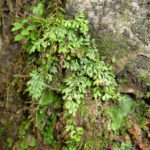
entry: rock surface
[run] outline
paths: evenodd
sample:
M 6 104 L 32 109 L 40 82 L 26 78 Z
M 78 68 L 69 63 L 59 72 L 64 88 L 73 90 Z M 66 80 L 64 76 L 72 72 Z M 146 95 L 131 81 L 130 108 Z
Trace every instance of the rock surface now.
M 8 88 L 12 82 L 12 80 L 14 72 L 14 63 L 16 59 L 18 59 L 17 55 L 18 55 L 19 48 L 19 44 L 13 42 L 13 36 L 11 32 L 11 19 L 12 19 L 8 14 L 10 13 L 6 13 L 7 17 L 3 18 L 4 20 L 2 21 L 2 17 L 1 19 L 0 17 L 0 145 L 1 143 L 0 149 L 2 150 L 6 150 L 8 146 L 8 142 L 9 140 L 13 142 L 15 142 L 17 135 L 18 129 L 23 119 L 23 113 L 17 112 L 21 108 L 21 99 L 16 96 L 11 96 L 10 91 L 8 95 Z M 12 103 L 11 107 L 6 107 L 7 96 L 9 98 L 9 102 Z M 3 22 L 3 26 L 1 23 L 2 22 Z M 1 16 L 1 11 L 0 14 Z
M 4 99 L 6 99 L 6 88 L 10 85 L 8 85 L 10 82 L 13 74 L 14 66 L 13 66 L 18 54 L 19 48 L 19 44 L 12 42 L 13 41 L 13 37 L 11 32 L 10 23 L 10 19 L 8 19 L 4 21 L 8 23 L 9 24 L 5 24 L 5 29 L 6 29 L 4 34 L 1 34 L 0 35 L 0 90 L 1 88 L 0 95 L 0 101 Z M 2 31 L 2 27 L 0 27 L 0 31 L 1 31 Z
M 86 16 L 90 23 L 90 31 L 92 35 L 96 40 L 101 55 L 108 59 L 112 61 L 115 65 L 116 74 L 118 74 L 118 77 L 123 77 L 118 80 L 127 80 L 131 85 L 132 83 L 133 92 L 137 90 L 137 85 L 144 98 L 147 94 L 145 88 L 148 88 L 148 83 L 147 85 L 148 80 L 142 81 L 142 83 L 139 83 L 139 76 L 137 72 L 143 68 L 142 73 L 146 72 L 148 77 L 150 77 L 150 66 L 145 62 L 150 61 L 150 56 L 149 58 L 150 52 L 150 0 L 91 0 L 68 0 L 66 8 L 68 16 L 73 16 L 77 13 L 84 12 Z M 132 76 L 133 80 L 129 82 L 129 78 L 125 78 L 125 76 Z M 139 57 L 140 55 L 144 55 L 144 57 Z
M 127 64 L 123 70 L 117 75 L 119 84 L 120 84 L 120 91 L 124 93 L 131 93 L 135 95 L 140 98 L 142 98 L 149 99 L 150 97 L 150 58 L 144 55 L 138 55 L 136 59 Z

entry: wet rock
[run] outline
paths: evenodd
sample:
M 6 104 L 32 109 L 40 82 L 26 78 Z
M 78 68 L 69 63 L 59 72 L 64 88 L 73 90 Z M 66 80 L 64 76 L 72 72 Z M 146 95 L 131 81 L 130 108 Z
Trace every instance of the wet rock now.
M 132 92 L 130 92 L 134 94 L 138 97 L 142 97 L 147 99 L 150 98 L 150 58 L 146 56 L 142 55 L 138 55 L 136 59 L 127 64 L 124 68 L 118 75 L 118 81 L 120 85 L 120 91 L 121 89 L 123 93 L 129 93 L 129 89 L 132 89 Z

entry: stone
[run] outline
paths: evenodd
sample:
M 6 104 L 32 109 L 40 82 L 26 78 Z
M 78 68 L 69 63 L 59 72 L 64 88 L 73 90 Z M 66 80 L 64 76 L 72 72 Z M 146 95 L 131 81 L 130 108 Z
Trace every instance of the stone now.
M 135 95 L 139 98 L 143 98 L 148 99 L 150 98 L 150 57 L 148 57 L 145 55 L 138 55 L 136 59 L 132 61 L 127 64 L 126 65 L 121 72 L 118 73 L 117 78 L 118 82 L 120 86 L 120 91 L 121 89 L 123 93 L 130 93 L 129 90 L 130 89 L 132 89 L 132 91 L 131 93 Z

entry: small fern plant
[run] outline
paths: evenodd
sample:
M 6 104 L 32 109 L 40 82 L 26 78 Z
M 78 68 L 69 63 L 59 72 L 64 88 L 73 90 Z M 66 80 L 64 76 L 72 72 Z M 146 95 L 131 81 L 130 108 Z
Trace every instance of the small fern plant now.
M 38 108 L 36 109 L 38 116 L 38 126 L 47 120 L 47 125 L 44 126 L 40 131 L 46 139 L 47 136 L 45 131 L 53 131 L 54 126 L 57 121 L 57 114 L 55 117 L 51 115 L 49 119 L 46 115 L 43 108 L 52 105 L 52 102 L 56 107 L 59 103 L 59 108 L 54 109 L 54 113 L 58 114 L 59 109 L 63 110 L 64 117 L 66 121 L 66 132 L 71 136 L 67 137 L 67 142 L 72 143 L 80 142 L 81 138 L 84 133 L 83 127 L 79 126 L 75 120 L 75 118 L 81 106 L 86 100 L 88 93 L 91 95 L 93 100 L 101 100 L 106 101 L 115 100 L 119 98 L 119 94 L 116 90 L 115 76 L 110 66 L 105 64 L 100 58 L 98 51 L 96 48 L 94 40 L 91 40 L 88 32 L 89 30 L 88 26 L 89 26 L 88 22 L 85 18 L 84 14 L 79 14 L 81 15 L 76 15 L 74 19 L 64 19 L 64 15 L 60 15 L 56 18 L 52 16 L 49 18 L 45 18 L 40 16 L 34 15 L 32 17 L 26 18 L 20 21 L 15 23 L 11 31 L 18 31 L 14 41 L 23 41 L 23 50 L 27 55 L 30 59 L 30 63 L 32 64 L 31 72 L 29 72 L 30 79 L 27 83 L 27 90 L 29 94 L 32 98 L 32 101 L 36 101 Z M 47 99 L 44 98 L 47 93 L 53 93 L 55 94 Z M 50 124 L 51 117 L 55 119 L 54 123 Z M 54 95 L 55 95 L 59 95 L 59 98 L 54 100 Z M 47 143 L 52 144 L 52 141 Z M 38 112 L 42 110 L 41 114 Z M 48 133 L 52 135 L 54 133 Z M 35 121 L 33 121 L 36 125 Z M 49 139 L 52 140 L 53 138 Z

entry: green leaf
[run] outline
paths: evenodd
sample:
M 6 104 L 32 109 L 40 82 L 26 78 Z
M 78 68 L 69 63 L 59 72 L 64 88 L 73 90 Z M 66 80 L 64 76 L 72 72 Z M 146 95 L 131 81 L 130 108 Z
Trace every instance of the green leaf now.
M 21 34 L 19 34 L 15 36 L 15 41 L 21 41 L 22 40 L 24 36 Z
M 132 111 L 134 104 L 135 104 L 132 98 L 126 95 L 123 97 L 123 100 L 120 107 L 120 111 L 123 116 L 125 116 L 129 114 L 130 112 L 131 111 Z
M 21 125 L 19 129 L 19 136 L 24 136 L 26 132 L 27 129 L 29 128 L 30 124 L 28 121 L 24 121 Z
M 49 105 L 53 102 L 54 96 L 53 92 L 51 92 L 46 94 L 45 94 L 43 98 L 41 103 L 40 104 L 41 107 L 48 106 Z
M 30 74 L 30 78 L 31 78 L 27 83 L 28 89 L 26 90 L 30 92 L 29 93 L 32 97 L 34 99 L 38 101 L 39 101 L 45 88 L 46 88 L 45 84 L 45 80 L 43 76 L 38 72 L 36 71 L 38 70 L 33 70 Z
M 38 47 L 34 44 L 30 50 L 29 53 L 30 54 L 35 52 L 37 48 Z
M 36 142 L 35 138 L 31 135 L 29 134 L 26 138 L 26 144 L 27 144 L 31 147 L 35 147 L 37 143 Z
M 19 149 L 21 150 L 25 150 L 29 147 L 28 146 L 26 142 L 26 139 L 23 139 L 19 144 Z
M 34 7 L 33 10 L 33 14 L 37 16 L 42 16 L 44 13 L 44 4 L 40 3 L 36 6 L 38 7 Z
M 112 129 L 115 131 L 119 129 L 121 127 L 123 119 L 121 115 L 121 114 L 118 113 L 116 117 L 113 121 L 111 125 Z
M 9 137 L 7 139 L 8 148 L 10 148 L 11 149 L 13 145 L 13 139 Z
M 26 36 L 24 35 L 29 35 L 29 31 L 24 29 L 24 30 L 21 31 L 21 35 Z
M 11 31 L 13 32 L 23 28 L 23 24 L 18 22 L 14 23 L 14 26 Z
M 22 20 L 22 24 L 25 24 L 29 22 L 29 20 L 25 18 L 25 19 Z
M 29 36 L 31 40 L 35 41 L 36 40 L 36 36 L 34 32 L 32 32 Z
M 33 25 L 29 25 L 31 26 L 28 26 L 27 30 L 30 31 L 35 29 L 35 26 Z

